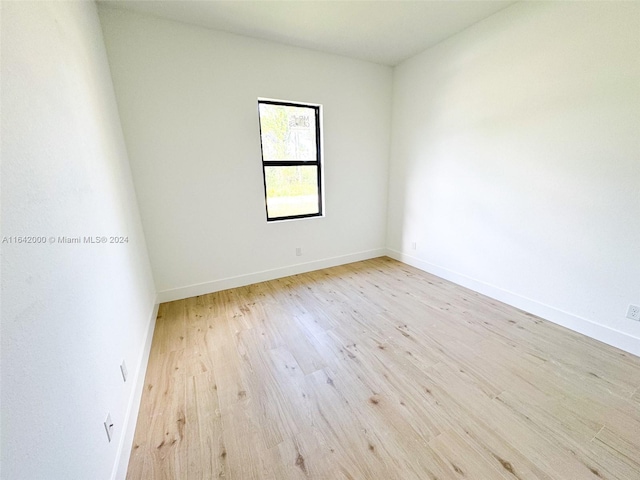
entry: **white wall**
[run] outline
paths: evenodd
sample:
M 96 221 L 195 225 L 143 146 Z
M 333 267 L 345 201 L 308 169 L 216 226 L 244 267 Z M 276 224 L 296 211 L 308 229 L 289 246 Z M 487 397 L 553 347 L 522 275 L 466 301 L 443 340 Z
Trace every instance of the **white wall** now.
M 390 128 L 391 68 L 337 56 L 261 41 L 101 6 L 99 10 L 119 108 L 138 196 L 157 288 L 162 300 L 174 299 L 382 254 L 386 235 L 386 193 Z M 326 217 L 266 224 L 257 109 L 257 97 L 263 97 L 323 104 L 324 116 Z M 295 257 L 295 247 L 303 248 L 303 256 Z
M 1 42 L 1 80 L 2 236 L 65 236 L 128 235 L 128 245 L 2 244 L 2 436 L 1 449 L 2 479 L 106 479 L 111 476 L 123 438 L 123 423 L 130 407 L 134 423 L 136 407 L 134 389 L 136 370 L 145 364 L 143 352 L 156 297 L 96 8 L 91 2 L 2 2 Z M 108 444 L 103 424 L 109 410 L 115 423 L 115 439 Z M 131 376 L 125 385 L 120 376 L 119 363 L 125 358 Z
M 640 303 L 640 4 L 609 2 L 527 2 L 512 6 L 397 67 L 394 73 L 393 111 L 388 223 L 388 244 L 395 257 L 640 355 L 640 323 L 625 319 L 628 303 Z

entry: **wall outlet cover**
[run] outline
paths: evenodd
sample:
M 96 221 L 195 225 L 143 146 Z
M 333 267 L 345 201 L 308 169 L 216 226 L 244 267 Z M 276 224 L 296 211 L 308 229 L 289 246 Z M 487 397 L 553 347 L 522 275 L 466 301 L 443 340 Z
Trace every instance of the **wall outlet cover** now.
M 627 318 L 628 318 L 632 320 L 640 321 L 640 306 L 630 304 L 627 313 Z
M 104 423 L 105 428 L 109 443 L 110 442 L 112 441 L 113 435 L 114 424 L 111 419 L 110 413 L 109 413 Z
M 121 365 L 120 366 L 121 373 L 123 378 L 123 381 L 126 382 L 127 380 L 128 372 L 125 361 L 123 360 Z

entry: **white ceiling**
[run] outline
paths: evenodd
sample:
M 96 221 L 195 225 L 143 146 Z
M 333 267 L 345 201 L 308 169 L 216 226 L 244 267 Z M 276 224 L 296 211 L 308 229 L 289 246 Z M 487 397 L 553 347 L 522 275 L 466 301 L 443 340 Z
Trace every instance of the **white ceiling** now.
M 427 1 L 306 1 L 274 1 L 270 0 L 252 1 L 130 0 L 97 0 L 102 4 L 224 31 L 301 47 L 343 55 L 388 65 L 394 65 L 459 32 L 473 24 L 516 2 L 510 0 L 472 1 L 443 0 Z

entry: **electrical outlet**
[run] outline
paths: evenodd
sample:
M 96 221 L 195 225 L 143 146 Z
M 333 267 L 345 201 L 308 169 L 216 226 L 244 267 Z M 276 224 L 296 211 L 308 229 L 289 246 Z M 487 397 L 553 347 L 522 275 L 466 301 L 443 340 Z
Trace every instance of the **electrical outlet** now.
M 127 380 L 128 372 L 125 361 L 123 360 L 120 366 L 121 373 L 123 378 L 123 381 L 126 382 Z
M 417 246 L 417 243 L 416 242 L 412 242 L 411 244 L 411 248 L 412 250 L 416 250 Z
M 627 318 L 632 320 L 639 321 L 640 321 L 640 306 L 630 304 L 627 313 Z
M 302 256 L 302 249 L 301 247 L 297 247 L 296 250 L 296 256 Z
M 109 413 L 104 423 L 105 428 L 109 443 L 110 442 L 112 441 L 113 435 L 114 424 L 111 419 L 110 413 Z

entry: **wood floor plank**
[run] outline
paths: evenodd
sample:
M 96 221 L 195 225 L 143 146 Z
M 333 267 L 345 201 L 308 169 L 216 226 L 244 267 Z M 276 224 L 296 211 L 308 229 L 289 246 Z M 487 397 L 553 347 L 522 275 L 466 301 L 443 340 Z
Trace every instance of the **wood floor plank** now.
M 458 435 L 455 431 L 447 431 L 430 441 L 430 445 L 448 464 L 450 468 L 450 476 L 454 474 L 455 477 L 475 480 L 494 479 L 505 479 L 510 472 L 505 474 L 493 467 L 489 461 L 467 443 L 462 436 Z
M 200 480 L 218 478 L 231 480 L 346 479 L 399 479 L 639 480 L 640 472 L 640 359 L 404 264 L 383 257 L 163 304 L 159 309 L 127 476 L 128 480 Z

